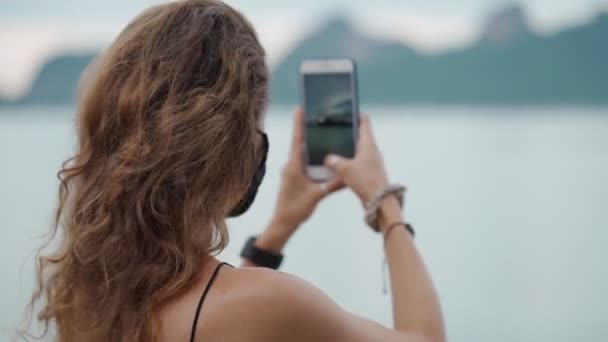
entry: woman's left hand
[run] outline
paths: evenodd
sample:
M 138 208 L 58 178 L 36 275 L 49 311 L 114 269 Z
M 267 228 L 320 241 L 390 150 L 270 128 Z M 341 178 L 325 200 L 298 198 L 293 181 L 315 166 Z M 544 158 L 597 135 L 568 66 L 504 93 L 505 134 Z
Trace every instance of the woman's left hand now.
M 256 245 L 261 248 L 276 252 L 280 252 L 289 239 L 302 223 L 306 221 L 312 214 L 320 201 L 330 194 L 344 188 L 342 181 L 336 179 L 325 183 L 317 183 L 313 181 L 306 175 L 303 155 L 305 151 L 304 132 L 304 113 L 300 109 L 295 112 L 293 138 L 288 162 L 282 171 L 281 184 L 274 214 L 270 224 L 267 228 L 258 238 Z

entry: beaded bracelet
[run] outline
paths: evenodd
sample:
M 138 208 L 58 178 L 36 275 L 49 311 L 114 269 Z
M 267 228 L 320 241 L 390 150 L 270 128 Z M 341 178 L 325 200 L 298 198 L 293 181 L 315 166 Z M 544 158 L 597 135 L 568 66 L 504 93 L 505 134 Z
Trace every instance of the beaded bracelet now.
M 398 184 L 394 184 L 387 186 L 376 193 L 365 207 L 366 212 L 365 217 L 365 221 L 374 231 L 379 232 L 380 230 L 378 225 L 379 213 L 379 209 L 381 204 L 384 199 L 390 196 L 396 196 L 397 199 L 401 208 L 403 207 L 404 193 L 408 190 L 405 186 Z

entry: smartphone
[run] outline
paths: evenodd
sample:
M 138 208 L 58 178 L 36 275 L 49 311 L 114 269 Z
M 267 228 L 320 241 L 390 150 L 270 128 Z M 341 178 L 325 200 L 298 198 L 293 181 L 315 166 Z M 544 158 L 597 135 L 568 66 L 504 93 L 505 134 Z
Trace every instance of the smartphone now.
M 306 119 L 305 130 L 305 142 L 306 150 L 304 154 L 307 175 L 314 181 L 323 182 L 332 178 L 332 172 L 324 166 L 324 160 L 328 154 L 335 154 L 349 158 L 354 158 L 358 132 L 359 110 L 356 64 L 352 59 L 344 58 L 337 59 L 325 59 L 303 60 L 300 65 L 301 100 Z

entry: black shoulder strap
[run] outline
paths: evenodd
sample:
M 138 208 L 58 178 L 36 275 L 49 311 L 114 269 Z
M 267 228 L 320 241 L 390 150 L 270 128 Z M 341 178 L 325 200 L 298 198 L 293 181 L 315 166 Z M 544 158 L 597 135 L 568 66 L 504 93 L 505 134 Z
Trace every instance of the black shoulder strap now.
M 198 303 L 194 318 L 191 334 L 190 342 L 195 342 L 196 329 L 202 305 L 212 285 L 218 274 L 218 273 L 222 266 L 226 265 L 231 266 L 228 264 L 224 262 L 218 264 L 213 273 Z

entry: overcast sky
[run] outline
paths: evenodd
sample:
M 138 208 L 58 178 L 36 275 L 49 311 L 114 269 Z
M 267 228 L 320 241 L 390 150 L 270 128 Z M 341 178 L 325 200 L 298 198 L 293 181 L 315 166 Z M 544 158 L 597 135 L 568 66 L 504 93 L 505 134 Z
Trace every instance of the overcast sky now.
M 372 35 L 387 36 L 409 42 L 422 50 L 436 51 L 464 44 L 475 38 L 484 17 L 494 9 L 514 2 L 506 0 L 301 0 L 228 0 L 230 4 L 244 12 L 255 25 L 269 54 L 270 62 L 274 63 L 303 35 L 309 32 L 327 16 L 338 11 L 347 12 L 356 22 L 358 27 Z M 164 1 L 150 0 L 0 0 L 0 94 L 17 96 L 26 90 L 37 71 L 38 66 L 51 55 L 66 50 L 74 51 L 100 48 L 106 45 L 137 14 L 150 5 Z M 587 20 L 598 10 L 608 10 L 608 0 L 521 0 L 534 27 L 540 31 L 548 32 Z

